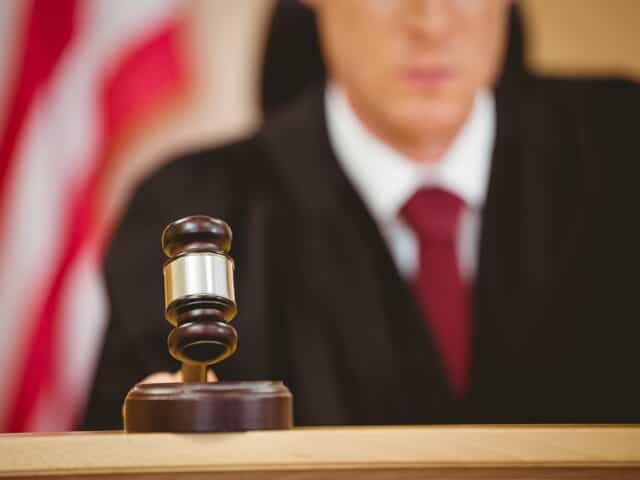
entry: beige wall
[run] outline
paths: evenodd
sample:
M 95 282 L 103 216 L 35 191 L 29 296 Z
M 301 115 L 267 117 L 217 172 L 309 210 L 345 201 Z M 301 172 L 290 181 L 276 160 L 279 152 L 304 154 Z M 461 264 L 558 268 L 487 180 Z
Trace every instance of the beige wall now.
M 537 71 L 569 74 L 599 72 L 620 73 L 640 78 L 640 0 L 522 0 L 523 7 L 527 22 L 530 43 L 529 62 Z
M 256 104 L 256 90 L 259 58 L 266 25 L 272 5 L 272 0 L 188 0 L 189 31 L 187 45 L 194 58 L 195 87 L 191 95 L 176 109 L 160 114 L 150 127 L 138 133 L 133 142 L 117 154 L 117 167 L 105 186 L 106 219 L 114 218 L 137 180 L 155 166 L 177 152 L 199 145 L 219 143 L 251 131 L 259 122 Z M 553 73 L 623 72 L 640 78 L 640 0 L 521 0 L 530 41 L 529 62 L 537 71 Z

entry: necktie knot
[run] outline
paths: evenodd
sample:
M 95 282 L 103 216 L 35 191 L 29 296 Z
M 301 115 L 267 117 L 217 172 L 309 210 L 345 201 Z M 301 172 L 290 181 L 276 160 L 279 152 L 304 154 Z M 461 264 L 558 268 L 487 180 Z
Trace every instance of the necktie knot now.
M 455 238 L 458 225 L 464 202 L 460 197 L 440 188 L 420 188 L 408 201 L 401 210 L 401 215 L 422 241 L 430 242 L 452 242 Z

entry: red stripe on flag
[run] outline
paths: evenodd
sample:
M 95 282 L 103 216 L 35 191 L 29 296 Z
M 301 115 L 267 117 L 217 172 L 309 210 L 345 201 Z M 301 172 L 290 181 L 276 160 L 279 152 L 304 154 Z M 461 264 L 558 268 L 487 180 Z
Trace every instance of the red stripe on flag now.
M 116 135 L 118 131 L 122 129 L 131 118 L 137 116 L 157 101 L 158 94 L 170 89 L 178 83 L 186 70 L 181 53 L 180 38 L 181 25 L 177 22 L 164 28 L 152 38 L 148 40 L 127 55 L 123 63 L 106 81 L 102 99 L 105 128 L 105 135 L 109 138 Z
M 77 0 L 32 0 L 27 22 L 22 55 L 11 94 L 4 131 L 0 137 L 0 215 L 3 210 L 7 190 L 6 186 L 15 160 L 14 153 L 26 116 L 40 87 L 46 84 L 52 74 L 73 34 Z
M 109 147 L 126 126 L 142 114 L 150 104 L 174 90 L 184 77 L 185 69 L 180 52 L 180 26 L 172 23 L 162 28 L 154 35 L 127 52 L 113 74 L 105 77 L 101 86 L 102 141 L 95 157 L 88 181 L 79 187 L 69 205 L 70 221 L 64 230 L 64 252 L 57 266 L 43 305 L 38 311 L 33 335 L 23 365 L 24 371 L 10 410 L 8 430 L 12 432 L 24 431 L 41 393 L 55 385 L 57 370 L 55 348 L 58 336 L 66 334 L 58 329 L 62 292 L 66 279 L 82 249 L 92 238 L 95 210 L 101 177 L 107 164 Z

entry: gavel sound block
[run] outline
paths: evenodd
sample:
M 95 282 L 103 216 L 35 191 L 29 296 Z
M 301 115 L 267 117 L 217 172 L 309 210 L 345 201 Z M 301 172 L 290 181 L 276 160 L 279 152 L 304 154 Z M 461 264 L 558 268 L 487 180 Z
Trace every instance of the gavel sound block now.
M 165 317 L 174 328 L 168 338 L 169 353 L 182 363 L 183 383 L 136 384 L 125 398 L 124 423 L 126 432 L 225 432 L 292 428 L 292 397 L 288 389 L 280 382 L 273 381 L 208 383 L 206 377 L 207 367 L 225 359 L 235 352 L 238 341 L 237 331 L 230 324 L 237 312 L 233 276 L 233 261 L 229 254 L 231 246 L 232 232 L 225 222 L 205 216 L 191 216 L 179 220 L 167 226 L 162 234 L 162 247 L 168 258 L 164 265 Z

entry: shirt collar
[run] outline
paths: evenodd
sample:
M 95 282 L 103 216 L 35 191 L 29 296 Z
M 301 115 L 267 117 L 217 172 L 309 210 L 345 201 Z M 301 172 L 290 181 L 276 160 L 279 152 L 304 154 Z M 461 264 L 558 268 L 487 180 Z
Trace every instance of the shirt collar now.
M 483 91 L 476 96 L 472 110 L 464 125 L 443 157 L 434 163 L 424 165 L 414 161 L 382 142 L 364 127 L 352 110 L 344 93 L 336 84 L 329 84 L 325 93 L 325 106 L 330 142 L 345 173 L 360 194 L 376 221 L 383 225 L 395 220 L 404 203 L 422 186 L 437 186 L 460 196 L 470 208 L 482 208 L 486 197 L 492 153 L 495 137 L 495 100 L 491 92 Z

